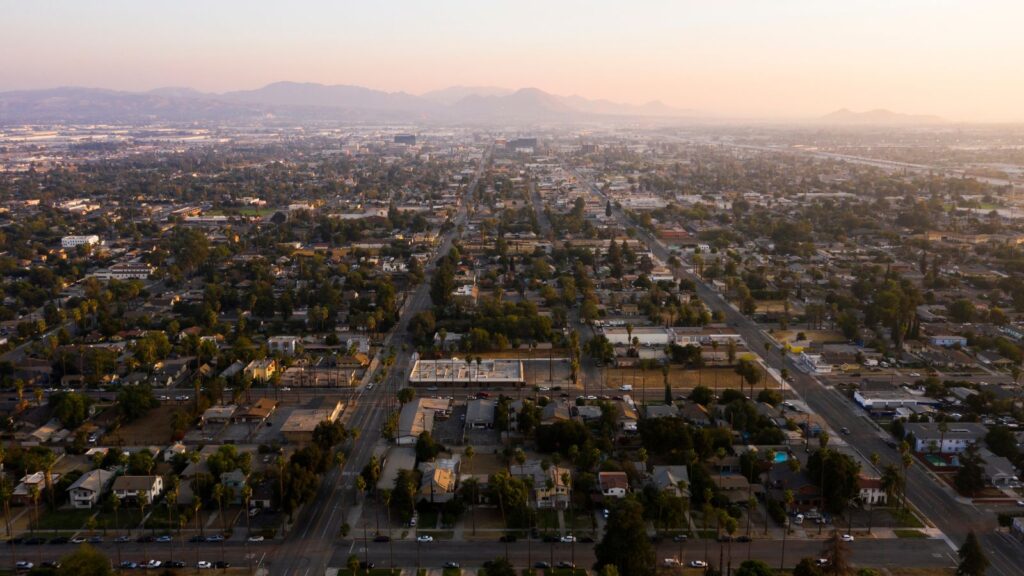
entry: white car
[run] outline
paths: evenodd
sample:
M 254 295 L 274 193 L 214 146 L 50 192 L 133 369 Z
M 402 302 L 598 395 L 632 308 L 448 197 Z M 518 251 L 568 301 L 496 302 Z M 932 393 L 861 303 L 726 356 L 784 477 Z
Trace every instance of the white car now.
M 207 561 L 198 561 L 196 565 L 197 569 L 209 569 L 213 568 L 213 564 L 211 562 Z
M 689 567 L 694 568 L 705 568 L 707 567 L 707 563 L 701 560 L 693 560 L 689 562 Z
M 854 542 L 855 539 L 853 535 L 849 534 L 842 534 L 841 538 L 843 542 Z
M 619 387 L 620 392 L 621 391 L 631 391 L 633 390 L 633 386 L 629 384 L 624 384 Z
M 18 561 L 16 564 L 16 569 L 20 571 L 24 571 L 31 570 L 34 566 L 33 562 L 25 561 Z
M 1015 502 L 1018 507 L 1024 507 L 1024 500 L 1019 500 Z
M 677 559 L 673 558 L 665 558 L 662 564 L 666 567 L 673 567 L 678 566 L 681 564 L 680 563 Z
M 154 569 L 159 568 L 162 566 L 162 562 L 160 560 L 152 559 L 151 560 L 147 562 L 144 566 L 148 569 Z
M 417 537 L 417 542 L 420 543 L 428 543 L 433 542 L 433 537 L 429 535 L 422 535 Z
M 569 535 L 565 536 L 561 536 L 560 541 L 563 543 L 572 543 L 576 542 L 576 540 L 575 536 Z
M 254 536 L 250 536 L 248 539 L 249 542 L 255 543 L 262 542 L 264 541 L 264 537 L 260 535 L 256 535 Z

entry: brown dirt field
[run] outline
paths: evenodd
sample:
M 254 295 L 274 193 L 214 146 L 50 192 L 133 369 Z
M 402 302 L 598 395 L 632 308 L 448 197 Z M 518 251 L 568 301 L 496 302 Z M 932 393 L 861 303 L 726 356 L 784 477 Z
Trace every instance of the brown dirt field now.
M 692 389 L 700 384 L 713 388 L 717 385 L 718 389 L 733 388 L 739 388 L 742 381 L 732 368 L 724 367 L 706 368 L 699 371 L 695 370 L 685 370 L 674 366 L 669 373 L 669 382 L 673 389 Z M 640 389 L 644 380 L 642 373 L 639 369 L 627 368 L 607 368 L 605 375 L 605 384 L 609 387 L 617 387 L 623 384 L 632 384 L 635 389 Z M 650 389 L 661 389 L 663 382 L 661 370 L 647 370 L 646 375 L 646 386 Z M 774 388 L 780 387 L 777 382 L 769 377 L 768 388 Z M 754 385 L 754 389 L 759 389 L 763 386 L 759 383 Z
M 123 426 L 118 430 L 108 434 L 103 439 L 104 443 L 114 445 L 158 445 L 163 446 L 169 444 L 172 438 L 171 427 L 171 416 L 177 407 L 170 404 L 165 404 L 153 409 L 150 413 L 136 421 Z
M 818 343 L 842 343 L 846 341 L 841 332 L 829 330 L 816 330 L 800 329 L 776 330 L 769 334 L 778 342 L 790 342 L 794 341 L 797 335 L 802 332 L 811 342 Z

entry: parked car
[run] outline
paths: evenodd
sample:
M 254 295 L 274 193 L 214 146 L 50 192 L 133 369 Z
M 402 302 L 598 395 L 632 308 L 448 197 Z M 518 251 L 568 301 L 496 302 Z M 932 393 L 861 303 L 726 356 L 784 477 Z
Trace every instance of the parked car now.
M 544 570 L 550 569 L 550 566 L 551 567 L 549 563 L 544 561 L 538 561 L 534 563 L 534 567 L 535 569 Z
M 163 564 L 160 560 L 152 559 L 143 566 L 148 569 L 153 569 L 160 568 Z
M 461 565 L 457 562 L 453 561 L 449 561 L 444 563 L 443 567 L 447 569 L 459 569 Z
M 34 566 L 33 562 L 25 561 L 18 561 L 16 564 L 16 569 L 20 571 L 26 571 L 31 570 Z
M 694 568 L 705 568 L 707 567 L 707 563 L 701 560 L 693 560 L 689 562 L 689 567 Z
M 572 543 L 576 542 L 576 538 L 572 535 L 568 535 L 561 537 L 560 540 L 563 543 Z
M 213 568 L 213 564 L 211 562 L 202 560 L 197 562 L 196 567 L 198 569 L 209 569 Z
M 264 541 L 264 537 L 260 535 L 256 535 L 248 537 L 248 542 L 256 543 Z
M 169 535 L 163 535 L 156 537 L 154 541 L 158 543 L 168 543 L 173 541 L 173 537 Z
M 575 565 L 573 562 L 567 561 L 562 561 L 557 564 L 558 568 L 567 569 L 575 569 Z
M 421 535 L 416 538 L 418 543 L 428 543 L 433 542 L 433 537 L 429 535 Z
M 849 534 L 842 534 L 841 538 L 843 542 L 854 542 L 855 539 L 853 535 Z
M 686 542 L 688 537 L 684 534 L 679 534 L 673 537 L 673 542 Z

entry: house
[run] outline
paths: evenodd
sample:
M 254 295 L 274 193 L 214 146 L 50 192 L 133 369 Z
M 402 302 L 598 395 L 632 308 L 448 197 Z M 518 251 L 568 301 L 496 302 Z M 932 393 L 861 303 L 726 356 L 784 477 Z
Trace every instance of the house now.
M 13 489 L 11 500 L 13 504 L 20 505 L 28 505 L 33 503 L 33 494 L 37 489 L 40 494 L 44 492 L 46 485 L 46 475 L 44 471 L 38 471 L 31 474 L 26 475 L 20 479 L 20 483 Z M 60 479 L 61 475 L 56 473 L 51 473 L 50 481 L 53 486 Z
M 536 508 L 553 508 L 564 509 L 568 507 L 569 499 L 569 484 L 566 480 L 571 480 L 571 470 L 551 464 L 545 468 L 541 460 L 530 460 L 520 465 L 518 464 L 511 466 L 511 475 L 515 478 L 532 480 L 533 501 Z
M 268 349 L 271 354 L 277 353 L 289 356 L 295 355 L 301 348 L 301 338 L 294 336 L 281 335 L 268 338 L 267 343 Z
M 235 411 L 232 419 L 236 422 L 261 423 L 267 420 L 274 412 L 277 408 L 279 403 L 277 401 L 267 398 L 259 398 L 256 402 L 249 406 Z
M 676 496 L 689 497 L 689 480 L 687 467 L 683 465 L 655 465 L 651 474 L 650 481 L 660 492 L 669 492 Z
M 997 487 L 1008 487 L 1017 480 L 1016 468 L 1010 460 L 1004 457 L 996 455 L 986 448 L 980 448 L 979 453 L 983 463 L 983 477 L 988 484 Z
M 319 407 L 297 409 L 292 412 L 281 426 L 281 433 L 288 442 L 299 444 L 312 442 L 314 429 L 322 422 L 335 422 L 343 410 L 344 405 L 340 400 L 334 403 L 325 402 Z
M 940 423 L 928 422 L 919 422 L 904 424 L 905 436 L 914 438 L 914 451 L 919 452 L 937 452 L 946 454 L 963 452 L 967 447 L 984 438 L 987 433 L 987 429 L 983 424 L 967 422 L 945 423 L 945 430 L 940 430 Z
M 200 425 L 204 426 L 208 424 L 213 425 L 225 425 L 231 421 L 237 409 L 237 405 L 231 404 L 232 405 L 213 406 L 204 411 L 200 419 Z
M 150 503 L 155 501 L 163 491 L 164 485 L 162 477 L 157 475 L 140 476 L 126 475 L 115 478 L 112 488 L 115 495 L 123 501 L 128 500 L 138 501 L 139 497 Z
M 600 490 L 603 496 L 617 498 L 624 498 L 629 489 L 629 481 L 625 472 L 617 471 L 604 471 L 599 473 L 598 480 Z
M 220 483 L 226 490 L 230 490 L 232 496 L 231 505 L 240 505 L 242 502 L 242 495 L 243 489 L 246 485 L 247 481 L 247 475 L 239 468 L 229 472 L 225 472 L 220 475 Z
M 455 495 L 457 487 L 459 459 L 439 459 L 433 462 L 421 463 L 420 468 L 422 478 L 417 498 L 432 503 L 444 503 L 450 501 Z
M 276 361 L 272 359 L 261 359 L 252 361 L 244 368 L 244 374 L 255 381 L 267 381 L 273 376 L 276 371 L 277 367 Z
M 645 418 L 664 418 L 677 417 L 679 414 L 679 410 L 675 405 L 657 404 L 651 404 L 646 407 L 645 412 Z
M 878 505 L 884 506 L 887 501 L 887 496 L 886 492 L 882 487 L 881 479 L 877 477 L 860 474 L 858 477 L 858 498 L 861 503 L 873 506 Z
M 443 414 L 450 412 L 450 400 L 437 398 L 417 398 L 403 406 L 399 418 L 398 429 L 395 442 L 400 445 L 415 444 L 421 432 L 432 432 L 435 417 L 439 412 Z
M 102 469 L 94 469 L 83 474 L 67 489 L 72 507 L 82 509 L 91 509 L 109 488 L 114 478 L 115 473 Z
M 929 341 L 932 345 L 941 347 L 950 348 L 955 347 L 966 348 L 968 344 L 967 338 L 959 335 L 934 335 L 929 338 Z
M 495 415 L 497 404 L 496 400 L 484 399 L 474 399 L 467 402 L 466 426 L 474 428 L 487 429 L 493 428 L 495 420 Z
M 697 427 L 703 428 L 711 426 L 712 422 L 710 417 L 705 407 L 694 402 L 687 401 L 681 406 L 680 414 L 685 421 Z

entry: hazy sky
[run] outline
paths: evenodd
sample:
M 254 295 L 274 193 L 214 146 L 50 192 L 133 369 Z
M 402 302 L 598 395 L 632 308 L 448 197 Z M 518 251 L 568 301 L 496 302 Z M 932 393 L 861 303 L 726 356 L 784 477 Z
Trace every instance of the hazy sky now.
M 903 112 L 937 114 L 953 120 L 1024 120 L 1024 0 L 634 0 L 604 1 L 390 0 L 317 2 L 296 0 L 198 1 L 0 0 L 0 90 L 76 85 L 133 90 L 185 85 L 209 92 L 253 88 L 278 80 L 350 84 L 416 93 L 452 85 L 534 86 L 551 92 L 638 103 L 654 99 L 711 114 L 754 117 L 807 117 L 844 107 L 854 109 L 887 108 Z

